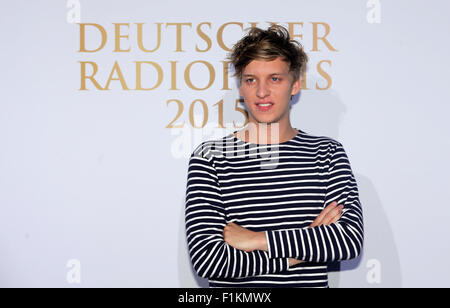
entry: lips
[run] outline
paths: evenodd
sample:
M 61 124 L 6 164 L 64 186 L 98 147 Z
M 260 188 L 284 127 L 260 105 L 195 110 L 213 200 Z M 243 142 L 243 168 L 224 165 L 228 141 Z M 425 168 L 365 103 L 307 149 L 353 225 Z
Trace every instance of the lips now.
M 262 112 L 266 112 L 271 110 L 274 104 L 271 102 L 257 102 L 256 105 L 258 110 Z

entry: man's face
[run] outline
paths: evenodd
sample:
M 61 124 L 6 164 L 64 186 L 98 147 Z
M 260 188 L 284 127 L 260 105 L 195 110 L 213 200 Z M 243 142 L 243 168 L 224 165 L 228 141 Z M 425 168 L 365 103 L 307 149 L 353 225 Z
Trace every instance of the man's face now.
M 261 123 L 278 123 L 282 122 L 289 123 L 289 111 L 291 96 L 297 94 L 300 90 L 300 78 L 293 83 L 293 77 L 289 69 L 289 64 L 279 58 L 272 61 L 254 60 L 245 67 L 242 74 L 242 78 L 239 90 L 240 94 L 244 99 L 249 113 L 249 121 L 256 124 Z M 271 104 L 265 108 L 264 104 Z

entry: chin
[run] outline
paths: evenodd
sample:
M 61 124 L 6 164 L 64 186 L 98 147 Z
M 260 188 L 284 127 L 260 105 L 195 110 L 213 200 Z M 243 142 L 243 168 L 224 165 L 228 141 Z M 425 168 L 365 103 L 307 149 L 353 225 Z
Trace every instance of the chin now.
M 265 124 L 270 124 L 277 123 L 279 122 L 279 118 L 273 117 L 266 117 L 262 118 L 254 117 L 254 120 L 255 118 L 257 125 L 258 123 Z

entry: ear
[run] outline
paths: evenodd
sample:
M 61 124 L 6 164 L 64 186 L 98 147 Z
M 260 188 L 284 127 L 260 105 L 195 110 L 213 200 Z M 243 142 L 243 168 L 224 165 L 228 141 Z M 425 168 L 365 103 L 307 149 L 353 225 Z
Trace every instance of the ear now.
M 292 90 L 291 95 L 293 95 L 293 96 L 298 94 L 301 88 L 301 78 L 299 78 L 295 81 L 294 82 L 292 86 Z

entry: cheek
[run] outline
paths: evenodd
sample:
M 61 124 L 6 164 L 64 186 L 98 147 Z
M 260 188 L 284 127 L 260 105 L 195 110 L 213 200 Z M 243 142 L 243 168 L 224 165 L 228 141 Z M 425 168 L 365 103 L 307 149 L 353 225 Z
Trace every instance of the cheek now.
M 254 87 L 253 87 L 249 85 L 242 85 L 239 89 L 240 93 L 245 94 L 242 96 L 247 95 L 253 92 L 254 91 Z
M 276 100 L 280 100 L 282 102 L 287 100 L 285 99 L 289 99 L 290 101 L 291 93 L 291 88 L 287 86 L 282 86 L 284 87 L 279 87 L 275 89 L 272 92 L 273 96 L 274 96 L 278 99 Z
M 255 100 L 256 94 L 252 89 L 247 87 L 248 88 L 241 89 L 239 92 L 241 97 L 247 102 L 247 101 L 250 102 L 254 100 Z

